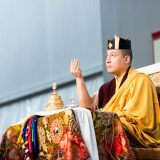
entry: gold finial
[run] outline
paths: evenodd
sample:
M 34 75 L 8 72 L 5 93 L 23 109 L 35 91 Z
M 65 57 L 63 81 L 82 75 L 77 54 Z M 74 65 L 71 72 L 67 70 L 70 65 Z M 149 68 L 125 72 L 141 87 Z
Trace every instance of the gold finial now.
M 64 104 L 62 100 L 60 95 L 58 95 L 57 91 L 56 93 L 57 86 L 58 85 L 54 82 L 52 86 L 53 91 L 51 96 L 49 97 L 47 106 L 46 106 L 45 110 L 48 111 L 59 109 L 63 109 L 64 108 Z
M 55 91 L 57 88 L 57 84 L 54 82 L 52 86 L 53 91 Z

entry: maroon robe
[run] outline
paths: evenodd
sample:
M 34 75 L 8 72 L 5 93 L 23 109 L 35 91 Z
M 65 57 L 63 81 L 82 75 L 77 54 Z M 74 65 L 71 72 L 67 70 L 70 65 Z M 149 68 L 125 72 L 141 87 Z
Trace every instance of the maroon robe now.
M 116 81 L 114 77 L 111 81 L 107 82 L 100 87 L 99 91 L 98 104 L 98 108 L 103 108 L 109 101 L 115 93 L 116 85 Z M 127 69 L 127 71 L 123 77 L 121 82 L 120 84 L 120 88 L 121 86 L 125 81 L 127 78 L 130 67 Z

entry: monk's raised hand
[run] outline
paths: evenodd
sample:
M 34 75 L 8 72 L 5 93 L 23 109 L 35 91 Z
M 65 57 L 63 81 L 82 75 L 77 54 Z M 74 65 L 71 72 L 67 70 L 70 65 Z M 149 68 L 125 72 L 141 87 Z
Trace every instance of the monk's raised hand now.
M 73 59 L 72 61 L 71 59 L 70 67 L 70 71 L 72 75 L 76 78 L 82 78 L 82 72 L 80 68 L 80 65 L 77 59 Z

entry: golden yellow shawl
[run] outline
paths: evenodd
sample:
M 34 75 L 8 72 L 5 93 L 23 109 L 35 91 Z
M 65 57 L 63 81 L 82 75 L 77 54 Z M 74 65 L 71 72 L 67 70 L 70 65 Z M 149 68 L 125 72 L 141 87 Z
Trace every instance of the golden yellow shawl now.
M 132 68 L 131 68 L 129 72 L 128 76 L 126 80 L 120 88 L 106 105 L 103 109 L 103 111 L 112 112 L 116 112 L 120 118 L 122 125 L 130 139 L 132 144 L 140 146 L 149 147 L 160 147 L 160 108 L 159 104 L 155 87 L 151 80 L 150 80 L 148 76 L 143 73 L 138 72 Z

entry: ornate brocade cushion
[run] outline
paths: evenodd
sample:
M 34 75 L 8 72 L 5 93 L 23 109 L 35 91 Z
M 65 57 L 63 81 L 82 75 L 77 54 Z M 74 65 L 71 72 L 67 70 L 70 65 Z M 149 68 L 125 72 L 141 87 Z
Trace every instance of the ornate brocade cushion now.
M 160 72 L 156 72 L 158 73 L 154 73 L 149 75 L 155 86 L 157 90 L 157 93 L 160 94 Z
M 160 160 L 160 148 L 132 148 L 136 157 L 137 160 Z

